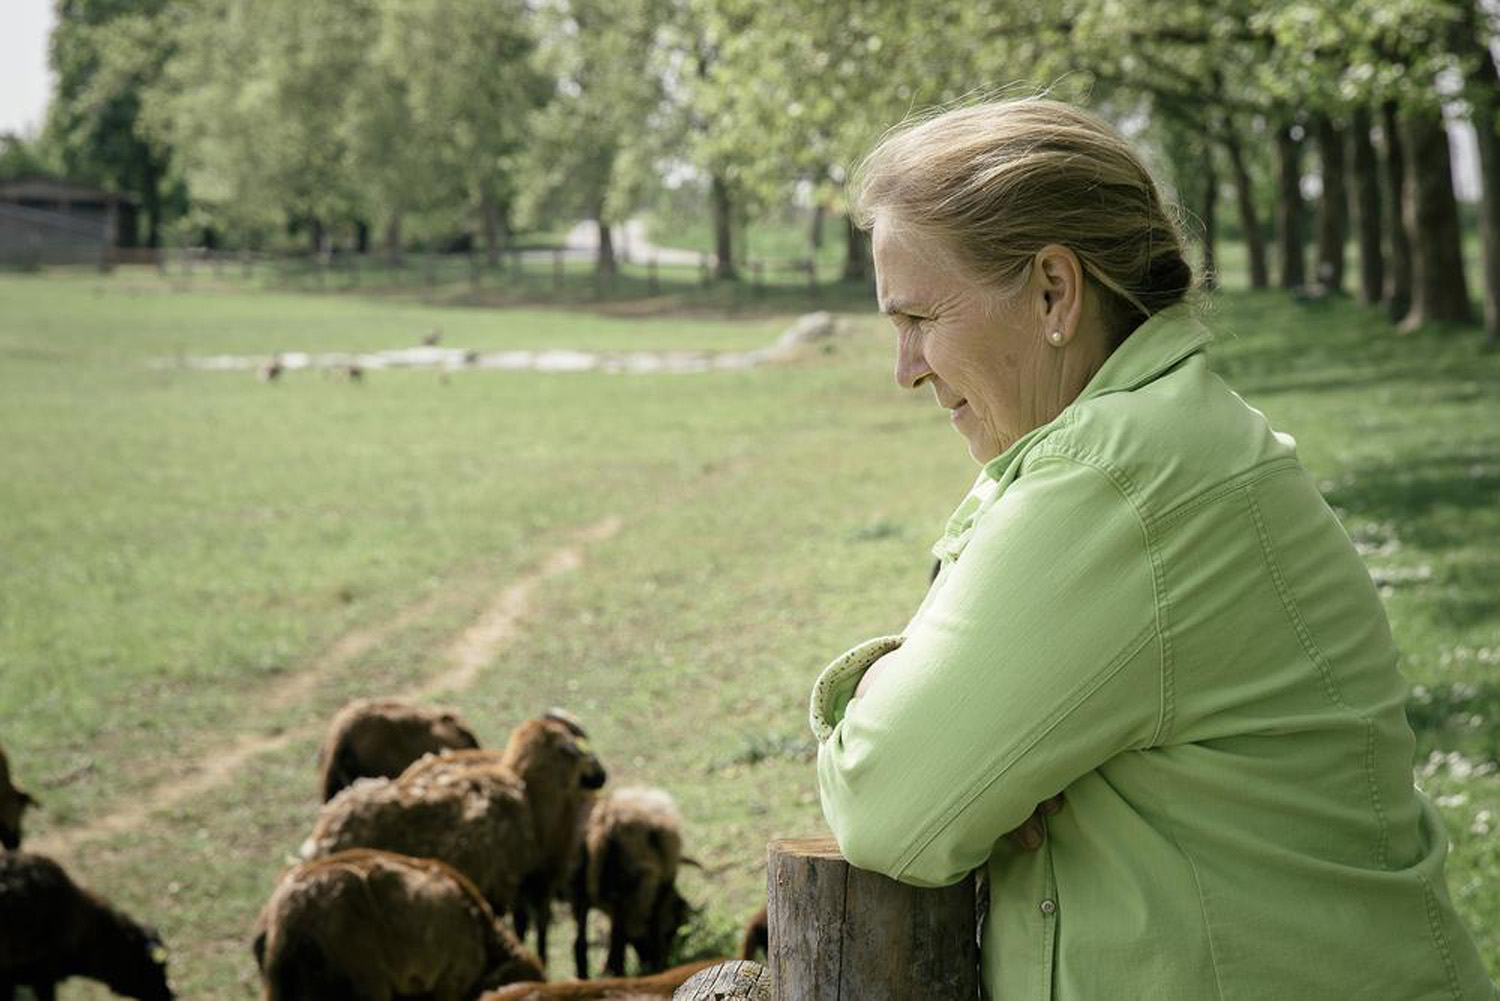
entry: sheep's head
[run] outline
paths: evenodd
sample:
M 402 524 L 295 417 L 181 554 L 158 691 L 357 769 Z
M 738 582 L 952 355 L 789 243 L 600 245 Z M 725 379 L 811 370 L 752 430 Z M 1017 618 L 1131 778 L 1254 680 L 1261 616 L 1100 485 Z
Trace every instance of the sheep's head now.
M 438 717 L 434 727 L 435 736 L 444 747 L 466 749 L 476 749 L 480 747 L 477 737 L 454 714 L 445 712 Z
M 168 983 L 167 963 L 168 952 L 162 940 L 155 930 L 123 921 L 122 930 L 125 941 L 118 952 L 119 961 L 105 980 L 108 987 L 117 994 L 145 1001 L 174 1001 L 174 995 Z
M 691 905 L 678 892 L 673 884 L 669 883 L 662 887 L 654 903 L 645 935 L 631 942 L 645 971 L 654 972 L 666 969 L 673 946 L 680 930 L 690 917 Z
M 0 791 L 0 845 L 9 850 L 14 850 L 20 847 L 22 831 L 21 823 L 23 814 L 28 807 L 35 805 L 35 800 L 29 793 L 17 787 L 12 786 L 8 790 Z
M 566 721 L 550 715 L 524 722 L 512 734 L 504 756 L 522 778 L 529 782 L 536 778 L 541 778 L 562 788 L 597 789 L 604 785 L 608 775 L 575 721 Z

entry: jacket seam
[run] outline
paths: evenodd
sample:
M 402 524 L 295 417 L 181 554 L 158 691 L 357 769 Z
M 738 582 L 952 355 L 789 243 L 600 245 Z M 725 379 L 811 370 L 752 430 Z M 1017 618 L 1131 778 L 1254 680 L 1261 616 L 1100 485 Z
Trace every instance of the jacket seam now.
M 1037 463 L 1048 458 L 1059 458 L 1094 469 L 1111 482 L 1134 513 L 1142 533 L 1152 577 L 1153 614 L 1160 646 L 1159 655 L 1159 674 L 1160 697 L 1157 726 L 1147 746 L 1157 746 L 1166 741 L 1175 724 L 1175 668 L 1170 626 L 1171 601 L 1166 588 L 1164 560 L 1158 544 L 1159 537 L 1153 522 L 1145 516 L 1137 487 L 1127 475 L 1116 467 L 1067 452 L 1055 445 L 1034 458 Z
M 1192 876 L 1200 911 L 1209 952 L 1210 967 L 1213 972 L 1217 1001 L 1223 1001 L 1224 995 L 1220 973 L 1218 957 L 1214 939 L 1213 924 L 1208 913 L 1208 907 L 1197 865 L 1191 854 L 1182 845 L 1172 831 L 1162 831 L 1183 857 Z
M 956 799 L 923 834 L 919 835 L 907 849 L 899 855 L 895 871 L 898 880 L 930 844 L 986 789 L 1000 779 L 1049 733 L 1064 721 L 1138 654 L 1157 632 L 1154 623 L 1147 626 L 1125 646 L 1121 653 L 1093 676 L 1075 688 L 1061 706 L 1039 724 L 1030 737 L 1017 747 L 1007 760 L 1002 759 L 992 771 L 988 770 Z
M 1264 559 L 1279 599 L 1305 653 L 1319 674 L 1326 696 L 1335 707 L 1358 720 L 1362 724 L 1365 740 L 1363 767 L 1371 805 L 1377 824 L 1377 837 L 1374 853 L 1374 863 L 1382 870 L 1387 869 L 1389 825 L 1381 798 L 1375 769 L 1376 737 L 1372 719 L 1352 706 L 1344 699 L 1325 655 L 1315 641 L 1298 607 L 1277 561 L 1261 509 L 1252 485 L 1242 487 Z
M 1424 898 L 1424 907 L 1431 934 L 1443 961 L 1448 983 L 1450 994 L 1454 1001 L 1463 1001 L 1463 994 L 1456 966 L 1453 959 L 1450 945 L 1442 928 L 1438 904 L 1432 888 L 1426 876 L 1419 873 L 1417 877 L 1422 886 Z
M 1156 529 L 1162 530 L 1202 508 L 1244 487 L 1256 484 L 1278 473 L 1295 471 L 1301 467 L 1298 460 L 1291 456 L 1279 456 L 1255 465 L 1209 487 L 1155 517 L 1151 522 Z

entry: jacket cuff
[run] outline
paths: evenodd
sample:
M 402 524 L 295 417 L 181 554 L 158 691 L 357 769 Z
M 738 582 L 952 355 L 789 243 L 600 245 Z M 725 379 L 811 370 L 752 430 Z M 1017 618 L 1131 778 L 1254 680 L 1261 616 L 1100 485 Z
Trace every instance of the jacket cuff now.
M 876 660 L 900 646 L 904 639 L 900 636 L 885 636 L 868 640 L 852 648 L 827 665 L 816 680 L 811 696 L 810 719 L 812 731 L 819 742 L 826 741 L 842 718 L 863 674 Z

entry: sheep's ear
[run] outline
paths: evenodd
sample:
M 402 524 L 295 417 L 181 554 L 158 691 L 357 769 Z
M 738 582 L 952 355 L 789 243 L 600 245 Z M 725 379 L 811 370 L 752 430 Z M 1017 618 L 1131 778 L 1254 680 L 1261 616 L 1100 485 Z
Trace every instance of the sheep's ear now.
M 550 707 L 543 714 L 543 718 L 557 721 L 562 723 L 578 737 L 588 737 L 577 717 L 570 712 L 560 707 Z
M 702 863 L 694 858 L 687 856 L 683 856 L 679 859 L 681 864 L 691 866 L 702 870 L 706 868 Z
M 267 934 L 265 930 L 261 930 L 254 937 L 252 941 L 252 951 L 258 969 L 264 972 Z

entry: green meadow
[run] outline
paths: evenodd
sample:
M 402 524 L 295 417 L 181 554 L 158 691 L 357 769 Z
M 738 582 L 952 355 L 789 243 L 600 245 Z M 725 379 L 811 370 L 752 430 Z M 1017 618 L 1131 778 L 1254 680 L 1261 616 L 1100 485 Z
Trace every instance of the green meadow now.
M 743 350 L 771 343 L 792 318 L 775 296 L 730 318 L 723 309 L 478 308 L 456 293 L 273 290 L 126 268 L 109 276 L 64 272 L 0 277 L 0 737 L 16 776 L 44 801 L 27 826 L 32 845 L 166 935 L 179 996 L 214 1000 L 258 996 L 247 930 L 280 869 L 309 831 L 317 804 L 314 763 L 321 724 L 350 697 L 441 687 L 474 623 L 510 608 L 475 674 L 435 699 L 459 707 L 489 744 L 547 706 L 566 706 L 583 720 L 615 786 L 651 784 L 671 791 L 687 820 L 684 895 L 703 908 L 683 944 L 683 956 L 733 950 L 740 923 L 763 902 L 765 841 L 822 832 L 806 714 L 816 670 L 852 643 L 902 624 L 925 592 L 932 542 L 976 470 L 930 394 L 899 391 L 891 377 L 892 336 L 870 306 L 853 306 L 833 347 L 753 369 L 675 375 L 378 369 L 358 384 L 297 370 L 268 385 L 250 371 L 199 371 L 180 364 L 195 356 L 412 347 L 436 327 L 445 346 L 476 349 Z M 1298 305 L 1279 292 L 1228 291 L 1215 297 L 1216 365 L 1235 389 L 1290 434 L 1379 582 L 1411 682 L 1419 784 L 1440 804 L 1453 842 L 1448 886 L 1500 978 L 1500 352 L 1484 355 L 1478 330 L 1433 329 L 1398 338 L 1380 313 L 1343 301 Z M 558 909 L 550 957 L 553 976 L 571 975 L 572 926 Z M 107 996 L 74 980 L 64 998 Z

